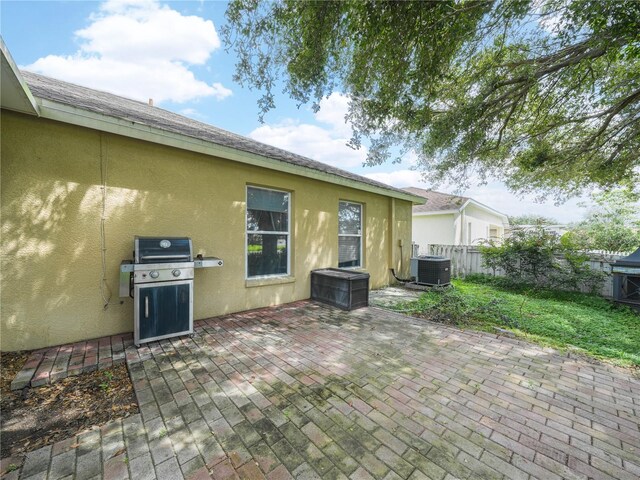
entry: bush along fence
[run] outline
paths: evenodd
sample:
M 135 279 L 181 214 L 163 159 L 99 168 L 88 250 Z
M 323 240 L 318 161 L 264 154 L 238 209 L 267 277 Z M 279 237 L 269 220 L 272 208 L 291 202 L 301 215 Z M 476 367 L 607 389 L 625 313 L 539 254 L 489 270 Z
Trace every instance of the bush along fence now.
M 505 276 L 505 271 L 500 268 L 488 268 L 483 260 L 482 246 L 474 246 L 436 245 L 428 245 L 428 255 L 444 256 L 451 259 L 451 270 L 452 277 L 464 277 L 471 274 L 484 274 L 498 276 Z M 612 297 L 613 293 L 613 285 L 610 264 L 619 258 L 627 255 L 627 253 L 616 253 L 618 254 L 588 252 L 585 264 L 594 272 L 602 272 L 601 287 L 595 290 L 601 295 L 607 297 Z M 582 284 L 578 290 L 587 291 L 592 290 L 587 286 Z M 562 254 L 556 254 L 555 256 L 561 263 L 564 259 Z M 420 249 L 421 255 L 425 251 Z

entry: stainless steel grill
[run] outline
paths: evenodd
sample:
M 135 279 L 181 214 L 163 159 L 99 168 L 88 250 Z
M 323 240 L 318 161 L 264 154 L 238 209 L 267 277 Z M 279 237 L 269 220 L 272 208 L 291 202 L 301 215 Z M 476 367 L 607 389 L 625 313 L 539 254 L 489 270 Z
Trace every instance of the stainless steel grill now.
M 136 236 L 134 240 L 134 259 L 122 261 L 120 271 L 120 297 L 131 296 L 134 300 L 134 343 L 138 346 L 143 343 L 183 335 L 191 335 L 193 331 L 193 294 L 194 268 L 223 267 L 223 261 L 216 257 L 197 257 L 194 261 L 191 238 L 185 237 L 146 237 Z
M 619 259 L 611 264 L 611 269 L 613 276 L 613 297 L 618 302 L 627 304 L 635 308 L 640 309 L 640 247 L 635 252 L 628 256 Z

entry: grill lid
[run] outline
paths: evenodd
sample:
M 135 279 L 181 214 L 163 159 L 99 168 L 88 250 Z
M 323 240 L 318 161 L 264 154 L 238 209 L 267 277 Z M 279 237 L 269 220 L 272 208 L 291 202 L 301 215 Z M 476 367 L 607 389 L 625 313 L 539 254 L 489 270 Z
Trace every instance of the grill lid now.
M 623 266 L 640 267 L 640 247 L 635 252 L 625 257 L 621 258 L 617 260 L 610 265 L 614 266 Z
M 192 242 L 190 238 L 186 237 L 148 237 L 136 236 L 134 242 L 134 262 L 142 264 L 156 263 L 189 262 L 193 261 L 192 252 Z

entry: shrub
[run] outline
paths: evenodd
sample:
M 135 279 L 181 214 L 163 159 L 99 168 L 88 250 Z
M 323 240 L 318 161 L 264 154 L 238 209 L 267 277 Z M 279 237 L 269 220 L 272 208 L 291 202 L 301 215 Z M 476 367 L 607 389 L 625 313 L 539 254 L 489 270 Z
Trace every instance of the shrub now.
M 589 257 L 578 249 L 574 244 L 565 238 L 562 242 L 556 233 L 546 231 L 542 228 L 526 230 L 516 230 L 500 244 L 490 241 L 480 246 L 484 266 L 493 270 L 494 276 L 498 270 L 502 271 L 507 279 L 515 285 L 527 285 L 537 288 L 545 287 L 567 290 L 579 290 L 583 287 L 594 294 L 598 291 L 606 274 L 590 268 L 587 262 Z
M 435 287 L 415 301 L 409 304 L 401 305 L 400 309 L 406 313 L 417 314 L 427 318 L 432 321 L 463 327 L 474 325 L 489 324 L 499 321 L 503 325 L 518 327 L 518 321 L 510 316 L 499 299 L 494 298 L 489 300 L 476 298 L 463 293 L 457 289 L 450 287 L 439 288 Z
M 571 234 L 571 241 L 586 249 L 619 252 L 631 252 L 640 246 L 640 192 L 629 188 L 617 188 L 606 191 L 591 193 L 592 208 L 580 223 L 575 226 L 568 234 Z

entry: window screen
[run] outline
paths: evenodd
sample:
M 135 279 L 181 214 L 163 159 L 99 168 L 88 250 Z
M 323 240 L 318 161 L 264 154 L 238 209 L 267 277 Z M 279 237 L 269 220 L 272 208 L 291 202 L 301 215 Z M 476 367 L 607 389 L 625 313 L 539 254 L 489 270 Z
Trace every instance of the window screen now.
M 355 203 L 339 201 L 338 224 L 338 233 L 339 231 L 338 246 L 339 260 L 338 265 L 340 268 L 347 267 L 358 267 L 362 266 L 362 205 Z
M 247 187 L 247 216 L 246 220 L 247 240 L 247 278 L 275 275 L 285 275 L 289 273 L 289 193 L 285 192 L 254 187 Z

